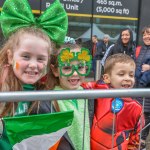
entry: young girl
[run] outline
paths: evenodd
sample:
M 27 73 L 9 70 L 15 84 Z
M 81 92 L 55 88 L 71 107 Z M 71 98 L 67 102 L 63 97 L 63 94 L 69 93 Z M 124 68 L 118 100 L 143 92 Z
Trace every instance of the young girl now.
M 53 74 L 52 78 L 51 76 L 52 81 L 56 81 L 54 82 L 55 88 L 55 90 L 83 90 L 83 89 L 80 85 L 84 80 L 85 76 L 89 73 L 91 66 L 91 55 L 90 55 L 88 50 L 84 48 L 81 48 L 79 45 L 75 44 L 65 44 L 60 48 L 60 52 L 53 55 L 52 54 L 51 63 L 51 67 Z M 56 102 L 55 100 L 54 105 L 54 107 L 56 111 L 61 111 L 74 110 L 74 117 L 72 125 L 70 129 L 65 136 L 61 141 L 59 146 L 59 150 L 81 150 L 83 149 L 90 150 L 90 139 L 89 141 L 90 133 L 89 123 L 88 108 L 87 101 L 85 100 L 70 99 L 68 100 L 60 100 Z
M 38 81 L 47 73 L 50 53 L 52 49 L 52 45 L 51 40 L 55 42 L 60 43 L 64 42 L 65 35 L 67 31 L 67 15 L 59 1 L 55 0 L 52 4 L 40 17 L 35 19 L 32 13 L 32 9 L 30 7 L 27 0 L 21 0 L 23 1 L 17 0 L 6 0 L 3 6 L 0 19 L 2 29 L 4 36 L 8 38 L 1 51 L 0 52 L 0 86 L 0 91 L 8 91 L 29 90 L 33 90 L 35 89 L 34 85 L 36 84 L 36 89 L 44 88 L 42 84 Z M 1 107 L 1 115 L 6 116 L 9 112 L 9 115 L 20 114 L 24 114 L 28 110 L 29 104 L 22 104 L 21 108 L 16 108 L 16 112 L 11 112 L 13 111 L 12 107 L 12 103 L 8 103 L 10 104 L 6 104 L 6 108 L 2 103 L 3 109 Z M 57 21 L 52 21 L 55 15 Z M 55 12 L 51 17 L 51 12 Z M 24 6 L 23 10 L 20 6 Z M 51 30 L 55 28 L 55 32 Z M 61 17 L 58 15 L 60 13 Z M 28 19 L 25 17 L 28 16 Z
M 0 72 L 1 80 L 1 91 L 10 91 L 31 90 L 35 90 L 35 87 L 40 88 L 40 84 L 39 80 L 45 75 L 47 71 L 47 67 L 49 63 L 49 56 L 51 48 L 51 43 L 49 37 L 45 34 L 43 33 L 41 29 L 35 28 L 30 28 L 32 27 L 28 28 L 23 28 L 14 33 L 13 35 L 9 37 L 9 39 L 4 46 L 0 52 L 0 60 L 1 58 L 0 64 L 1 68 Z M 1 108 L 2 113 L 1 114 L 2 116 L 6 116 L 9 112 L 9 115 L 21 115 L 27 113 L 28 108 L 30 102 L 19 102 L 18 106 L 14 106 L 14 103 L 12 103 L 6 104 L 6 107 Z M 13 107 L 18 107 L 14 113 L 12 107 L 13 104 Z
M 52 44 L 51 40 L 58 43 L 62 43 L 64 41 L 65 35 L 67 31 L 67 15 L 59 1 L 57 0 L 37 19 L 34 18 L 32 11 L 29 5 L 27 0 L 6 0 L 3 6 L 0 19 L 2 29 L 4 36 L 8 38 L 2 49 L 0 51 L 0 91 L 16 91 L 29 90 L 27 91 L 36 90 L 40 90 L 48 88 L 50 84 L 47 81 L 47 85 L 41 83 L 41 78 L 47 74 L 49 66 L 49 57 L 52 50 Z M 2 117 L 17 116 L 21 116 L 29 114 L 33 107 L 34 101 L 33 103 L 24 101 L 25 102 L 16 102 L 0 103 L 0 116 Z M 0 150 L 6 150 L 12 149 L 8 140 L 5 136 L 0 139 Z M 54 17 L 57 21 L 56 22 L 52 20 Z M 51 12 L 54 14 L 51 16 Z M 52 30 L 55 28 L 55 31 Z M 59 13 L 61 16 L 60 18 Z

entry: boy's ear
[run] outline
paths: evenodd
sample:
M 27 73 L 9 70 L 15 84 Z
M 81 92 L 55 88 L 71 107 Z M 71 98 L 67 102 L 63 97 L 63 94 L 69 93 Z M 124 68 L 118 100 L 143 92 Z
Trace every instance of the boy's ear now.
M 103 76 L 103 80 L 106 84 L 110 84 L 110 75 L 108 74 L 104 74 Z
M 52 71 L 52 73 L 53 73 L 55 77 L 59 77 L 59 75 L 58 68 L 57 68 L 53 65 L 51 63 L 50 67 Z
M 8 64 L 12 65 L 13 63 L 13 54 L 11 50 L 9 48 L 7 51 Z

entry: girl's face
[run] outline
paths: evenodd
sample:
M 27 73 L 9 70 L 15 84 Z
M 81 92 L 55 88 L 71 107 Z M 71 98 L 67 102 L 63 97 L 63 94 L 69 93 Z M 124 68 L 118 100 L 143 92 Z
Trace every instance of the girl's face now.
M 59 75 L 60 86 L 64 89 L 69 90 L 74 90 L 78 89 L 82 82 L 84 81 L 85 77 L 84 76 L 80 76 L 75 69 L 73 75 L 68 77 L 62 76 Z M 79 64 L 79 62 L 77 61 L 73 61 L 69 64 L 74 65 L 75 65 L 75 66 Z M 58 70 L 58 71 L 60 75 L 60 70 Z
M 121 38 L 123 45 L 127 45 L 129 42 L 130 38 L 130 34 L 128 30 L 126 30 L 122 32 L 121 37 Z
M 66 90 L 74 90 L 78 89 L 82 82 L 84 81 L 85 77 L 86 76 L 80 76 L 75 69 L 73 73 L 71 76 L 61 76 L 60 73 L 60 68 L 55 69 L 53 68 L 52 70 L 54 75 L 57 77 L 59 77 L 59 82 L 61 87 Z M 73 61 L 70 62 L 71 67 L 72 65 L 76 66 L 80 64 L 80 62 L 75 60 Z M 69 69 L 70 71 L 70 68 L 68 68 L 67 67 L 63 69 L 64 75 L 65 73 L 65 69 L 67 74 L 68 70 Z M 81 51 L 78 49 L 76 49 L 72 52 L 77 52 Z M 82 71 L 81 69 L 80 71 Z
M 13 54 L 12 51 L 8 50 L 8 57 L 9 65 L 10 63 L 13 67 L 13 69 L 14 73 L 19 80 L 24 84 L 34 84 L 39 80 L 46 74 L 48 61 L 49 54 L 48 51 L 49 46 L 47 42 L 41 38 L 28 34 L 24 34 L 20 39 L 19 45 L 14 49 Z
M 143 41 L 145 45 L 149 46 L 150 44 L 150 32 L 144 32 L 143 37 Z
M 116 89 L 131 88 L 133 88 L 135 81 L 134 74 L 135 76 L 135 65 L 130 63 L 116 63 L 113 68 L 110 75 L 109 74 L 105 74 L 104 77 L 104 82 L 107 78 L 108 84 L 109 82 L 111 86 Z

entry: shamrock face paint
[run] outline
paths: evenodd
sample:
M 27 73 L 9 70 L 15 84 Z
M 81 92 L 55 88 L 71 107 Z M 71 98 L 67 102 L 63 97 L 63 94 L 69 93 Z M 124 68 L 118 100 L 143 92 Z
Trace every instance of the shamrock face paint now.
M 89 50 L 84 48 L 83 49 L 82 47 L 80 52 L 71 52 L 69 48 L 64 48 L 66 49 L 61 50 L 61 52 L 59 56 L 58 57 L 59 66 L 60 70 L 60 75 L 63 76 L 72 76 L 75 70 L 80 76 L 86 76 L 90 73 L 91 65 L 91 60 L 92 56 L 89 54 Z M 75 65 L 70 62 L 74 62 L 72 61 L 77 61 L 79 62 Z

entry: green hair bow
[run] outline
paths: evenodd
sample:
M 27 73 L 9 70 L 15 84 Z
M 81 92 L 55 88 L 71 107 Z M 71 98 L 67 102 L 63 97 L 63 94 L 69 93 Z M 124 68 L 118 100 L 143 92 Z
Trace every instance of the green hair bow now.
M 7 37 L 12 33 L 16 31 L 16 30 L 20 28 L 34 26 L 38 27 L 42 29 L 47 33 L 51 40 L 52 40 L 59 44 L 64 43 L 65 36 L 67 32 L 68 26 L 68 18 L 66 13 L 59 0 L 55 0 L 46 10 L 39 18 L 35 18 L 32 12 L 32 10 L 28 2 L 28 0 L 6 0 L 2 8 L 0 20 L 3 33 L 5 37 Z

